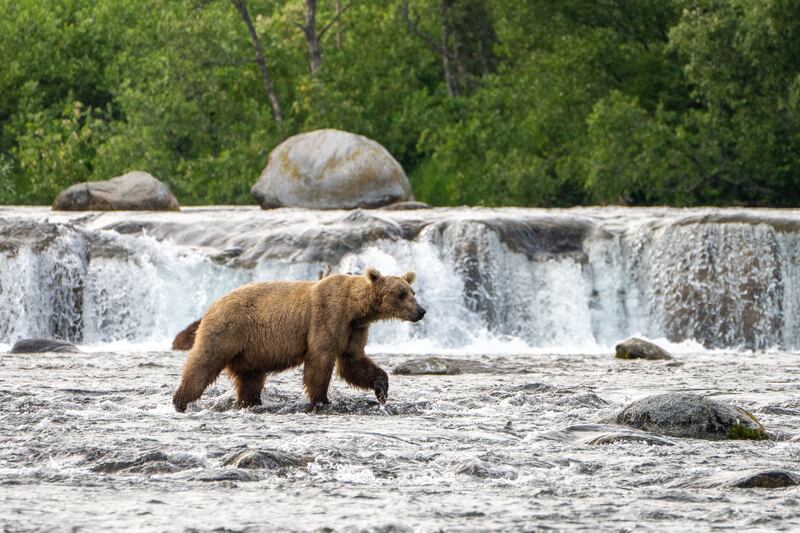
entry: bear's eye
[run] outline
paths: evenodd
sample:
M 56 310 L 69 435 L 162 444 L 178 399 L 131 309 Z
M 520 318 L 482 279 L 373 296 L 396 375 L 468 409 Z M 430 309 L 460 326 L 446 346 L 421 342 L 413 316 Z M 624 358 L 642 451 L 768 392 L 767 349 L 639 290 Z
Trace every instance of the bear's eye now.
M 406 291 L 401 291 L 399 294 L 399 298 L 401 299 L 405 299 L 408 295 L 408 292 Z

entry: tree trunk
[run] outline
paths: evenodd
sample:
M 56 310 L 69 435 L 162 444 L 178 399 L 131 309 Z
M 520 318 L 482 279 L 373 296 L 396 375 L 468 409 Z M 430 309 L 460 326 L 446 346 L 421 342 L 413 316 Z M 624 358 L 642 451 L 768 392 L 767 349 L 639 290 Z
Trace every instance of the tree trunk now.
M 319 38 L 316 28 L 316 0 L 306 0 L 306 14 L 305 23 L 303 30 L 307 43 L 310 66 L 312 77 L 316 78 L 321 64 L 321 50 Z
M 262 47 L 246 5 L 245 0 L 229 0 L 239 12 L 248 30 L 251 42 L 256 54 L 256 59 L 260 72 L 265 93 L 271 105 L 273 116 L 280 129 L 283 125 L 283 117 L 279 101 L 274 91 L 267 67 L 265 58 Z
M 343 33 L 342 26 L 341 22 L 337 22 L 336 41 L 336 45 L 337 49 L 341 49 L 343 42 Z M 335 16 L 337 20 L 341 17 L 342 9 L 341 0 L 335 0 Z
M 441 44 L 443 68 L 445 81 L 449 97 L 457 96 L 459 92 L 457 83 L 453 76 L 450 65 L 450 52 L 449 48 L 450 32 L 450 6 L 448 0 L 443 0 L 441 6 L 441 21 L 442 25 L 441 38 Z

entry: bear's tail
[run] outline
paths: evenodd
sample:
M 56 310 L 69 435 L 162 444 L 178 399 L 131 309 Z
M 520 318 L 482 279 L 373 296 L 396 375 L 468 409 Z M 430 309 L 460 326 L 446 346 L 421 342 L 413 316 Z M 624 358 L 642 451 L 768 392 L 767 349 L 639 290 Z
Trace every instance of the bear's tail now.
M 191 349 L 194 343 L 197 331 L 202 320 L 196 320 L 179 333 L 178 333 L 173 342 L 172 347 L 173 350 L 183 350 L 187 351 Z

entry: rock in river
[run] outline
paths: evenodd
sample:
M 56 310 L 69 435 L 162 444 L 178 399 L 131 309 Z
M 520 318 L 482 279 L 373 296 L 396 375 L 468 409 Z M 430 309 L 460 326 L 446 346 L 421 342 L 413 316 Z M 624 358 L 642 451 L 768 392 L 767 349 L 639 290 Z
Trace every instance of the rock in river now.
M 362 136 L 334 129 L 323 129 L 296 135 L 283 142 L 270 153 L 268 164 L 251 191 L 263 209 L 282 207 L 300 207 L 316 209 L 334 209 L 373 208 L 405 201 L 413 200 L 411 186 L 401 166 L 382 145 L 372 140 Z
M 729 482 L 729 486 L 737 488 L 779 488 L 792 487 L 800 485 L 800 476 L 791 472 L 779 470 L 768 470 L 742 475 Z
M 78 347 L 68 342 L 54 339 L 32 338 L 18 341 L 11 348 L 10 353 L 34 353 L 53 352 L 76 353 L 81 353 Z
M 109 211 L 118 210 L 179 210 L 179 204 L 166 185 L 146 172 L 135 171 L 104 181 L 96 181 L 80 183 L 71 186 L 60 193 L 54 201 L 52 208 L 56 210 L 78 211 L 91 210 Z
M 304 458 L 281 452 L 265 450 L 248 450 L 246 449 L 235 453 L 222 460 L 226 466 L 234 466 L 238 468 L 251 469 L 262 469 L 275 470 L 281 468 L 295 466 L 304 466 L 308 461 Z
M 659 360 L 668 360 L 672 358 L 665 350 L 653 343 L 637 338 L 630 338 L 616 345 L 615 349 L 616 353 L 615 357 L 621 359 L 636 359 Z
M 668 436 L 716 440 L 731 439 L 744 439 L 759 440 L 767 438 L 767 434 L 763 426 L 748 412 L 737 407 L 690 393 L 666 393 L 642 399 L 629 405 L 615 417 L 614 423 Z
M 426 357 L 421 359 L 413 359 L 397 365 L 391 373 L 400 376 L 454 376 L 460 374 L 473 374 L 491 371 L 486 365 L 477 361 L 471 361 L 464 359 L 454 359 L 446 357 Z

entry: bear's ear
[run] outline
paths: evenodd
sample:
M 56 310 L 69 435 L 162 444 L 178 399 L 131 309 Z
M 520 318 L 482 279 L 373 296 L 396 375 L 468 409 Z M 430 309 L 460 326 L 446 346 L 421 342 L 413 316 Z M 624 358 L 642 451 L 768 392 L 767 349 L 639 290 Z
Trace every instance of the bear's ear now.
M 369 267 L 365 272 L 365 276 L 371 284 L 377 283 L 382 277 L 381 273 L 377 269 L 373 267 Z
M 404 279 L 410 284 L 414 283 L 416 279 L 416 274 L 413 272 L 407 272 L 401 277 Z

